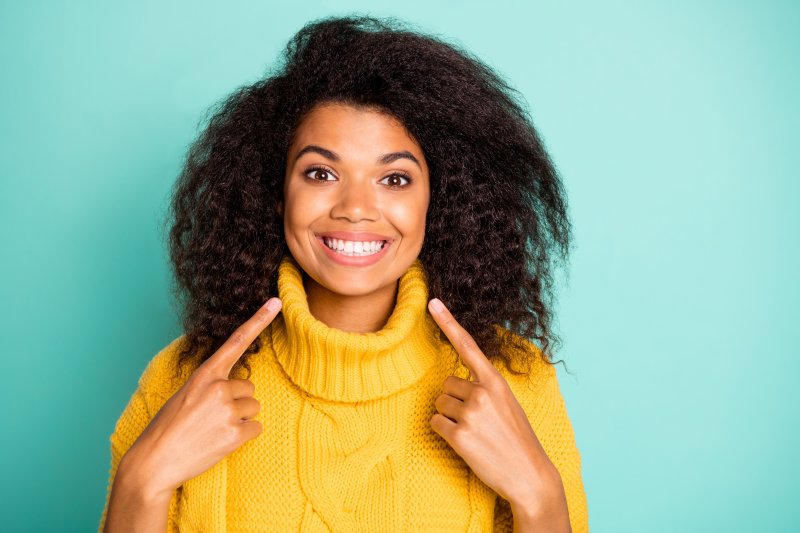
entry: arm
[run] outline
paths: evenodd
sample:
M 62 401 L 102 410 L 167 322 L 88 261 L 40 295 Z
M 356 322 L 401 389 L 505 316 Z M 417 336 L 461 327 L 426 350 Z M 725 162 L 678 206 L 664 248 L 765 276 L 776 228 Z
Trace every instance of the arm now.
M 119 420 L 111 438 L 112 462 L 107 503 L 100 525 L 100 531 L 175 530 L 176 501 L 184 483 L 207 471 L 246 442 L 258 436 L 264 427 L 254 418 L 261 406 L 253 397 L 255 386 L 251 381 L 229 377 L 232 370 L 247 348 L 281 310 L 281 301 L 271 297 L 253 316 L 236 329 L 220 348 L 193 371 L 182 367 L 180 379 L 175 379 L 175 349 L 183 343 L 181 336 L 154 357 L 139 380 L 139 386 Z
M 535 532 L 562 533 L 572 533 L 571 525 L 565 493 L 558 471 L 553 467 L 549 484 L 550 490 L 539 492 L 547 494 L 546 501 L 536 501 L 530 497 L 527 501 L 517 501 L 511 502 L 510 506 L 513 518 L 513 533 L 531 533 Z
M 126 528 L 140 530 L 177 532 L 177 515 L 179 491 L 175 491 L 165 503 L 163 497 L 147 493 L 147 488 L 136 476 L 137 472 L 128 468 L 129 460 L 126 460 L 126 454 L 138 437 L 149 423 L 161 402 L 155 402 L 144 386 L 157 371 L 155 367 L 167 356 L 165 348 L 148 366 L 139 381 L 139 385 L 119 418 L 110 437 L 111 457 L 107 494 L 98 529 L 98 533 L 122 531 Z
M 505 364 L 499 368 L 490 361 L 470 334 L 460 325 L 441 301 L 435 298 L 428 302 L 428 309 L 470 372 L 470 380 L 455 376 L 448 376 L 443 383 L 443 392 L 435 400 L 436 412 L 430 420 L 431 427 L 460 455 L 478 478 L 510 503 L 515 516 L 516 528 L 557 533 L 570 531 L 569 515 L 575 513 L 576 533 L 584 533 L 586 520 L 585 497 L 580 479 L 580 460 L 569 420 L 559 388 L 554 367 L 538 357 L 538 349 L 529 341 L 514 344 L 513 350 L 520 347 L 527 351 L 534 349 L 530 373 L 513 373 Z M 564 486 L 573 499 L 568 512 Z
M 112 458 L 106 502 L 99 526 L 99 532 L 112 533 L 127 531 L 178 531 L 176 526 L 177 498 L 173 495 L 156 494 L 149 492 L 146 481 L 137 477 L 137 471 L 128 468 L 127 451 L 150 420 L 141 390 L 137 389 L 120 418 L 111 437 L 111 450 Z
M 534 370 L 535 374 L 530 380 L 509 377 L 509 382 L 515 383 L 514 391 L 540 441 L 556 471 L 553 477 L 552 503 L 550 508 L 560 510 L 547 517 L 538 516 L 534 507 L 521 501 L 511 503 L 501 498 L 497 500 L 493 532 L 498 533 L 520 533 L 524 531 L 570 531 L 577 533 L 588 533 L 588 512 L 585 492 L 581 476 L 581 460 L 554 367 L 547 364 L 541 371 Z M 546 517 L 552 525 L 545 527 L 544 522 Z
M 170 495 L 163 495 L 153 494 L 148 491 L 144 482 L 136 477 L 136 472 L 126 468 L 124 456 L 111 484 L 112 488 L 108 497 L 107 504 L 101 524 L 102 531 L 106 533 L 114 533 L 128 531 L 169 531 Z
M 147 486 L 135 477 L 136 472 L 127 468 L 126 454 L 152 418 L 145 402 L 146 395 L 140 387 L 134 393 L 118 421 L 111 437 L 111 467 L 109 472 L 108 489 L 98 531 L 107 533 L 117 531 L 136 530 L 177 532 L 177 522 L 178 496 L 176 492 L 168 498 L 147 492 Z

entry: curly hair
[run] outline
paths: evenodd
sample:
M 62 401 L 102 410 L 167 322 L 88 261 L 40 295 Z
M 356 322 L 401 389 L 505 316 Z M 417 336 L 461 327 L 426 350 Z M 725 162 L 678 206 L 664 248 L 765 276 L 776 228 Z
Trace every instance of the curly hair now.
M 277 293 L 277 269 L 283 254 L 289 254 L 276 204 L 282 199 L 287 151 L 300 120 L 317 104 L 333 102 L 380 110 L 398 119 L 422 148 L 429 165 L 430 197 L 424 241 L 419 257 L 425 268 L 431 297 L 439 297 L 492 361 L 497 358 L 515 374 L 529 373 L 536 356 L 551 364 L 553 348 L 562 342 L 553 331 L 553 269 L 568 258 L 572 232 L 563 185 L 526 110 L 523 98 L 486 64 L 461 47 L 417 30 L 398 19 L 353 15 L 312 20 L 290 39 L 278 64 L 254 84 L 241 87 L 207 110 L 207 123 L 191 146 L 173 189 L 169 211 L 169 251 L 175 280 L 172 287 L 185 331 L 178 365 L 206 360 L 269 297 Z M 235 366 L 250 369 L 246 358 L 260 349 L 260 338 L 251 344 Z

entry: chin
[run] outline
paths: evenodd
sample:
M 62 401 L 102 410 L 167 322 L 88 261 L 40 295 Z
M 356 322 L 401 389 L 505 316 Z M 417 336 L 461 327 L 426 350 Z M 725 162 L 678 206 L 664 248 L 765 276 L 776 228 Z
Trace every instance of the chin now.
M 377 276 L 373 275 L 367 276 L 357 271 L 348 272 L 345 270 L 334 272 L 319 272 L 317 276 L 313 276 L 314 280 L 319 284 L 331 292 L 337 294 L 344 296 L 360 296 L 367 295 L 379 290 L 387 285 L 397 281 L 397 279 L 389 280 L 382 276 Z

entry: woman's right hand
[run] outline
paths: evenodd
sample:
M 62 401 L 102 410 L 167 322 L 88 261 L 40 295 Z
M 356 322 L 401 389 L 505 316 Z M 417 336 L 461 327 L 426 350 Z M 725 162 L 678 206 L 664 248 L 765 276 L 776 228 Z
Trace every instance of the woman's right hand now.
M 259 435 L 263 429 L 261 423 L 252 419 L 260 409 L 259 403 L 253 398 L 254 386 L 250 380 L 228 378 L 233 366 L 252 342 L 275 317 L 282 307 L 279 298 L 272 298 L 236 330 L 216 352 L 195 370 L 184 384 L 163 406 L 121 460 L 120 468 L 135 473 L 144 497 L 151 501 L 169 499 L 175 489 L 188 480 L 208 470 L 247 441 Z M 272 302 L 274 309 L 266 307 Z

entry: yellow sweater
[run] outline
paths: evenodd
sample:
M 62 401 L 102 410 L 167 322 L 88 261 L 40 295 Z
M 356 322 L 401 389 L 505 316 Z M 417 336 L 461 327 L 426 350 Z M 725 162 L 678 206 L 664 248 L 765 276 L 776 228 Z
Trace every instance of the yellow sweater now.
M 359 334 L 328 327 L 310 314 L 299 265 L 287 255 L 279 267 L 278 293 L 283 303 L 282 311 L 262 333 L 263 350 L 250 357 L 255 396 L 263 408 L 255 418 L 263 424 L 264 431 L 203 474 L 185 482 L 171 497 L 168 531 L 307 532 L 511 532 L 513 521 L 508 504 L 484 483 L 428 424 L 446 376 L 453 374 L 466 378 L 469 373 L 449 344 L 437 342 L 433 334 L 437 325 L 427 311 L 428 291 L 423 266 L 418 259 L 400 279 L 395 307 L 386 325 L 379 332 Z M 553 366 L 536 360 L 529 382 L 499 367 L 520 402 L 551 461 L 559 470 L 565 487 L 573 533 L 588 532 L 588 516 L 578 451 Z M 189 374 L 175 380 L 172 369 L 181 337 L 170 343 L 150 361 L 111 436 L 110 491 L 119 461 L 167 399 L 178 389 Z M 108 499 L 98 528 L 103 529 Z

